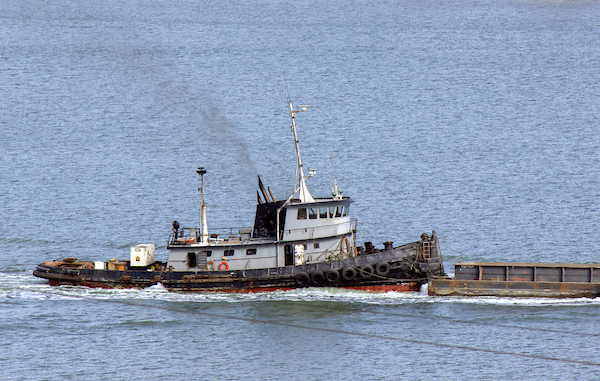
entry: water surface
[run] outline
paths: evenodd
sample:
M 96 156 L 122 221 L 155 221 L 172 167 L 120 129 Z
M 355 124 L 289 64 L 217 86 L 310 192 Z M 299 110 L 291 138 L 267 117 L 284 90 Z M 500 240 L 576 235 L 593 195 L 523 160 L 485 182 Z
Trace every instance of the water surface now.
M 286 107 L 286 86 L 294 103 L 315 106 L 297 117 L 304 165 L 319 171 L 307 184 L 314 196 L 328 196 L 332 182 L 330 157 L 334 155 L 339 186 L 357 201 L 350 210 L 358 220 L 358 241 L 406 243 L 435 228 L 448 271 L 460 260 L 598 263 L 600 179 L 598 124 L 600 97 L 600 4 L 592 1 L 445 1 L 297 2 L 109 1 L 91 3 L 63 0 L 50 3 L 32 0 L 0 4 L 0 291 L 0 357 L 7 379 L 344 379 L 518 379 L 598 379 L 598 299 L 571 300 L 471 298 L 431 298 L 422 293 L 370 294 L 329 289 L 244 295 L 169 293 L 159 287 L 140 291 L 52 287 L 30 275 L 37 263 L 56 258 L 106 259 L 127 256 L 130 245 L 155 242 L 159 259 L 167 259 L 166 242 L 173 219 L 188 227 L 198 223 L 197 166 L 206 167 L 209 228 L 252 226 L 257 173 L 278 198 L 287 198 L 293 189 L 295 155 Z

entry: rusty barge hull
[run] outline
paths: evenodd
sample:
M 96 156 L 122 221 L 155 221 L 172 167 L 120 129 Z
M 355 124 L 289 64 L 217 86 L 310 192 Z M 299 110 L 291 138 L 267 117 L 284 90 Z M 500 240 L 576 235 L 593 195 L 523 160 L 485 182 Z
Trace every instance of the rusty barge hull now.
M 510 297 L 579 298 L 583 297 L 594 298 L 600 296 L 600 264 L 580 264 L 514 263 L 492 262 L 464 262 L 455 264 L 455 278 L 435 278 L 430 280 L 428 294 L 434 296 L 487 296 Z

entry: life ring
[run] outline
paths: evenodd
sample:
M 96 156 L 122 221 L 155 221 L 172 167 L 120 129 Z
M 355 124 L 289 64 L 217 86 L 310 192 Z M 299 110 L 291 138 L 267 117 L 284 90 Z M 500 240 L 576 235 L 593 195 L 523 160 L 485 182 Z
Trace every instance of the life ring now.
M 336 283 L 339 281 L 340 275 L 338 271 L 334 269 L 330 269 L 325 272 L 325 277 L 328 282 L 332 283 Z
M 296 274 L 296 281 L 299 286 L 304 287 L 308 286 L 310 281 L 310 278 L 308 274 L 309 273 L 303 272 Z
M 225 271 L 229 270 L 229 266 L 227 262 L 221 262 L 218 267 L 220 271 Z
M 356 270 L 352 267 L 348 266 L 342 270 L 342 278 L 347 281 L 349 281 L 354 280 L 354 279 L 356 275 Z
M 374 273 L 375 270 L 374 269 L 371 265 L 368 264 L 361 267 L 359 273 L 362 279 L 368 279 L 372 277 Z
M 341 240 L 340 245 L 340 254 L 344 256 L 348 255 L 349 254 L 351 250 L 350 243 L 347 237 L 345 237 Z
M 390 271 L 390 265 L 386 262 L 379 262 L 375 267 L 376 273 L 380 276 L 386 276 Z
M 310 279 L 312 282 L 313 283 L 317 285 L 321 285 L 325 280 L 325 276 L 322 271 L 311 271 L 310 274 Z

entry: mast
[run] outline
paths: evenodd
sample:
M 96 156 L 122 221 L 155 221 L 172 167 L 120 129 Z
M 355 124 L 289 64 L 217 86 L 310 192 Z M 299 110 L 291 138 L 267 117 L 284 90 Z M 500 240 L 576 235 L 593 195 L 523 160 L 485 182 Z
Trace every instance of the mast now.
M 201 176 L 201 188 L 197 189 L 201 192 L 201 207 L 200 212 L 201 234 L 201 243 L 206 244 L 208 243 L 208 229 L 207 225 L 206 206 L 204 200 L 204 186 L 203 175 L 207 172 L 203 167 L 199 167 L 196 172 Z
M 290 100 L 288 98 L 288 103 L 292 120 L 292 124 L 291 128 L 294 136 L 296 153 L 297 157 L 297 172 L 298 176 L 297 180 L 299 184 L 298 188 L 295 188 L 297 192 L 299 189 L 299 198 L 301 202 L 314 202 L 314 200 L 307 188 L 305 180 L 310 177 L 314 176 L 314 171 L 310 169 L 310 175 L 304 177 L 303 166 L 300 153 L 299 144 L 296 127 L 295 121 L 295 117 L 296 113 L 307 111 L 308 107 L 309 108 L 313 106 L 296 106 L 302 108 L 298 110 L 294 110 L 293 106 Z
M 332 195 L 335 200 L 339 200 L 342 199 L 342 195 L 343 191 L 339 189 L 337 177 L 337 170 L 334 157 L 332 155 L 330 158 L 333 182 L 332 189 Z

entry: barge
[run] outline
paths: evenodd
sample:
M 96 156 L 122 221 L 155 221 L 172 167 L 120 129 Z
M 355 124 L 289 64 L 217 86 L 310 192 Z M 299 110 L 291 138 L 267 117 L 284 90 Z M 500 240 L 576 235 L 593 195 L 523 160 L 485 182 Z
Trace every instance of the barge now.
M 218 291 L 241 292 L 284 290 L 307 287 L 335 287 L 374 291 L 417 291 L 433 277 L 445 275 L 437 237 L 434 231 L 430 234 L 423 233 L 419 240 L 396 246 L 390 241 L 383 242 L 383 248 L 377 248 L 370 242 L 364 242 L 364 247 L 356 244 L 356 220 L 351 217 L 349 211 L 354 199 L 341 195 L 335 176 L 330 197 L 313 198 L 305 182 L 315 174 L 313 170 L 305 177 L 300 151 L 295 119 L 297 113 L 305 111 L 311 106 L 294 107 L 288 99 L 291 126 L 296 150 L 296 174 L 293 193 L 285 200 L 276 200 L 269 188 L 258 178 L 257 204 L 253 228 L 231 229 L 225 234 L 209 233 L 206 206 L 204 202 L 204 177 L 206 170 L 201 166 L 197 171 L 201 181 L 200 194 L 199 227 L 183 228 L 174 220 L 168 243 L 169 256 L 166 263 L 155 260 L 155 244 L 141 244 L 130 248 L 129 259 L 114 259 L 106 261 L 81 261 L 75 258 L 47 261 L 37 266 L 32 275 L 49 280 L 51 285 L 76 285 L 111 288 L 142 288 L 160 284 L 172 291 Z
M 464 262 L 455 264 L 455 278 L 437 277 L 430 280 L 428 290 L 429 295 L 436 296 L 480 296 L 572 298 L 586 297 L 593 298 L 600 296 L 600 264 L 590 264 L 514 263 L 492 262 Z

